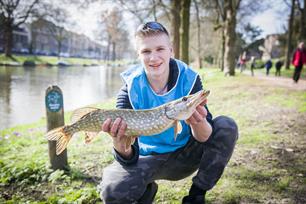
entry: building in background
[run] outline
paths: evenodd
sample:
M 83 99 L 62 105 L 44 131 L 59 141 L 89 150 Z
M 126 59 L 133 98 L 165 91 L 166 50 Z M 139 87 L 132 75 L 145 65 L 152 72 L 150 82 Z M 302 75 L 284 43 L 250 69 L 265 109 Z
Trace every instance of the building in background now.
M 31 54 L 42 55 L 68 57 L 76 57 L 89 58 L 102 59 L 105 54 L 106 47 L 97 42 L 92 40 L 86 36 L 69 31 L 54 24 L 52 22 L 40 19 L 29 24 L 25 24 L 13 30 L 13 47 L 12 52 L 16 54 Z M 4 42 L 3 31 L 0 27 L 0 52 L 4 52 Z

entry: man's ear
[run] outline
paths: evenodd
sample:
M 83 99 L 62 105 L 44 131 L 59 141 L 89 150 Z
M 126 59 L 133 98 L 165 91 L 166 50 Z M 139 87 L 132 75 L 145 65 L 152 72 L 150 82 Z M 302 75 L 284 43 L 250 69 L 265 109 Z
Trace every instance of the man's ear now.
M 171 46 L 170 46 L 171 58 L 175 58 L 174 57 L 173 47 Z

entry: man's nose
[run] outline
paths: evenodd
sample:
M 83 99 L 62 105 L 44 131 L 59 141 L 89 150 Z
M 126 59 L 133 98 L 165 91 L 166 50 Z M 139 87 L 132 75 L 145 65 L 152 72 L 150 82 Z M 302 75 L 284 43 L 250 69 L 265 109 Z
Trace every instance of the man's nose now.
M 156 52 L 152 52 L 150 56 L 150 61 L 154 61 L 154 60 L 158 59 L 158 54 Z

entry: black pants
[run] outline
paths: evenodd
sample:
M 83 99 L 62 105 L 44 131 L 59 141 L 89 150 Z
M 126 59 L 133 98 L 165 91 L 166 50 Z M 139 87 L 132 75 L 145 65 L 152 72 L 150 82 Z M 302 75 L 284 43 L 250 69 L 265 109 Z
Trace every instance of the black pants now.
M 281 69 L 280 68 L 276 68 L 275 76 L 281 76 Z
M 295 68 L 293 76 L 293 80 L 297 83 L 300 77 L 303 66 L 304 65 L 302 65 L 295 67 Z
M 147 187 L 156 180 L 162 179 L 175 181 L 185 178 L 198 170 L 197 174 L 192 179 L 193 183 L 203 190 L 209 190 L 214 186 L 221 176 L 225 167 L 230 159 L 238 137 L 238 129 L 234 120 L 228 117 L 220 116 L 214 119 L 214 130 L 208 141 L 201 143 L 191 137 L 188 143 L 183 147 L 174 152 L 165 154 L 141 156 L 135 165 L 123 166 L 116 161 L 108 167 L 104 169 L 101 185 L 98 187 L 101 193 L 101 197 L 106 204 L 135 203 L 152 203 L 156 191 L 152 191 L 153 196 L 148 196 Z M 143 194 L 152 199 L 149 201 L 143 196 Z

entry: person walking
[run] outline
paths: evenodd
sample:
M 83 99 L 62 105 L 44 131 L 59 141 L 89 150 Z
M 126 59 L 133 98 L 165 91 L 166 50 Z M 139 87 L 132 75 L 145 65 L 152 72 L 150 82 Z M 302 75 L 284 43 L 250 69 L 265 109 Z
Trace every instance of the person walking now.
M 282 60 L 277 60 L 275 64 L 276 71 L 275 72 L 275 76 L 281 76 L 281 69 L 283 65 L 284 64 Z
M 256 59 L 253 55 L 251 58 L 251 66 L 250 67 L 251 71 L 251 75 L 254 76 L 254 70 L 256 66 Z
M 246 52 L 242 52 L 244 53 L 240 55 L 239 59 L 240 73 L 241 73 L 245 70 L 246 66 L 247 59 Z
M 273 64 L 271 60 L 272 59 L 268 59 L 266 63 L 265 64 L 266 72 L 266 76 L 270 75 L 269 74 L 270 69 L 272 68 Z
M 293 55 L 292 62 L 292 63 L 295 67 L 294 73 L 293 76 L 293 80 L 296 84 L 299 81 L 302 70 L 304 64 L 306 64 L 306 52 L 304 42 L 300 42 L 298 45 L 298 46 Z

